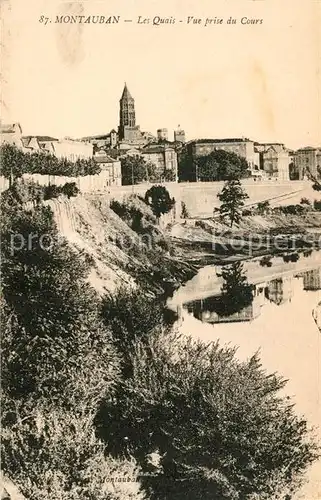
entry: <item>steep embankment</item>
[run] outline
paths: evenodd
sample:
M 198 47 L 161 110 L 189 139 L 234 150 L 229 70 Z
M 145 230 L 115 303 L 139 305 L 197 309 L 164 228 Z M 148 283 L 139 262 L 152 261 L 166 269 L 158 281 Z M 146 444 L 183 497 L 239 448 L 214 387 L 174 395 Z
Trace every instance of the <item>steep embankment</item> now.
M 143 285 L 148 292 L 161 293 L 169 286 L 175 286 L 175 282 L 187 279 L 193 275 L 195 270 L 169 254 L 168 250 L 162 250 L 152 238 L 146 238 L 136 232 L 110 208 L 108 197 L 97 195 L 80 195 L 70 199 L 62 197 L 45 202 L 53 211 L 59 233 L 66 238 L 75 249 L 86 252 L 92 258 L 93 264 L 89 279 L 91 284 L 101 293 L 112 292 L 120 286 L 133 287 Z M 155 228 L 158 233 L 162 232 L 159 227 Z
M 89 279 L 92 284 L 99 292 L 112 291 L 121 285 L 135 286 L 133 278 L 126 270 L 130 258 L 139 267 L 143 264 L 133 257 L 129 257 L 123 242 L 128 240 L 133 247 L 139 246 L 138 236 L 109 208 L 109 201 L 88 199 L 84 196 L 79 196 L 69 199 L 62 197 L 46 201 L 53 211 L 59 233 L 66 238 L 73 247 L 80 251 L 84 251 L 92 257 L 93 264 Z

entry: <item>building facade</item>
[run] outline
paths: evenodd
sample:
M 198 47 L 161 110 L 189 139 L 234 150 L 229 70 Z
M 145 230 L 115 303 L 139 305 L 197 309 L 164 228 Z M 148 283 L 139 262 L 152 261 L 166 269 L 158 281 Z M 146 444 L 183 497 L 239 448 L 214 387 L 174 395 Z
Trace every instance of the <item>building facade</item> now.
M 121 163 L 119 160 L 114 159 L 107 155 L 102 151 L 98 152 L 94 155 L 94 160 L 98 163 L 104 176 L 105 186 L 122 186 Z
M 259 170 L 260 160 L 259 152 L 254 147 L 254 141 L 244 138 L 229 138 L 225 139 L 210 139 L 196 140 L 192 141 L 187 144 L 187 150 L 192 159 L 195 159 L 199 156 L 204 156 L 208 155 L 216 150 L 223 150 L 228 152 L 232 152 L 246 159 L 249 165 L 250 172 Z
M 160 141 L 168 141 L 168 129 L 166 128 L 161 128 L 157 130 L 157 140 Z
M 260 153 L 260 166 L 264 173 L 265 178 L 270 179 L 274 179 L 280 181 L 286 181 L 290 180 L 290 170 L 291 156 L 289 150 L 285 147 L 283 143 L 264 143 L 260 144 L 256 143 L 254 148 Z
M 93 157 L 93 145 L 89 143 L 85 143 L 81 141 L 79 141 L 68 139 L 63 139 L 56 141 L 52 142 L 52 151 L 50 147 L 47 152 L 52 152 L 56 157 L 62 159 L 64 158 L 72 162 L 79 160 L 87 160 Z
M 151 144 L 141 149 L 141 154 L 145 160 L 150 162 L 155 165 L 155 173 L 156 177 L 159 177 L 160 182 L 167 180 L 177 181 L 177 169 L 178 165 L 177 158 L 177 154 L 174 148 L 169 146 L 165 144 Z
M 104 149 L 114 148 L 117 147 L 118 141 L 118 135 L 115 129 L 112 129 L 109 133 L 105 134 L 84 137 L 80 139 L 83 142 L 87 142 L 93 145 L 95 150 Z
M 177 128 L 174 132 L 174 142 L 184 143 L 186 142 L 185 131 L 180 128 L 180 126 L 178 126 L 178 130 Z
M 294 155 L 294 165 L 297 172 L 300 180 L 308 178 L 309 173 L 318 178 L 320 178 L 321 176 L 317 168 L 321 168 L 321 148 L 308 147 L 304 147 L 296 151 Z
M 119 102 L 120 106 L 119 113 L 119 123 L 118 134 L 120 143 L 119 144 L 120 149 L 124 149 L 129 148 L 133 146 L 141 146 L 147 143 L 147 141 L 140 129 L 139 125 L 136 125 L 135 100 L 131 95 L 126 84 L 125 84 L 121 98 Z

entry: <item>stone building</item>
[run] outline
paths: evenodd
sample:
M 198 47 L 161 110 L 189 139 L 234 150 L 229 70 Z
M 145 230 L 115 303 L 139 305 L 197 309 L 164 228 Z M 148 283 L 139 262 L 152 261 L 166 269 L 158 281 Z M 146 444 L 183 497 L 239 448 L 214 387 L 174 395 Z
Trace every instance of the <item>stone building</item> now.
M 109 133 L 105 134 L 83 137 L 80 141 L 87 142 L 88 142 L 92 144 L 96 150 L 103 149 L 114 148 L 117 146 L 118 142 L 118 135 L 115 129 L 112 129 Z
M 150 162 L 155 165 L 155 171 L 156 177 L 160 176 L 158 177 L 160 182 L 167 180 L 177 181 L 177 168 L 178 164 L 177 159 L 177 154 L 174 148 L 169 146 L 165 143 L 166 144 L 152 144 L 148 145 L 141 149 L 141 153 L 145 160 Z
M 94 155 L 94 160 L 98 163 L 101 168 L 101 170 L 104 174 L 106 186 L 121 186 L 122 182 L 121 167 L 121 162 L 118 160 L 112 158 L 106 154 L 102 150 Z
M 22 136 L 22 140 L 24 151 L 32 153 L 42 151 L 49 153 L 54 154 L 54 150 L 53 145 L 54 142 L 58 142 L 58 139 L 50 136 L 33 136 L 27 135 L 29 136 Z
M 134 146 L 142 146 L 147 143 L 147 139 L 141 131 L 139 125 L 136 125 L 135 100 L 131 95 L 125 82 L 125 84 L 122 95 L 120 100 L 119 121 L 118 135 L 119 137 L 119 148 L 125 150 L 123 149 L 128 149 Z
M 93 157 L 93 145 L 89 143 L 85 143 L 81 141 L 69 139 L 63 139 L 59 140 L 56 140 L 46 144 L 42 149 L 47 151 L 52 154 L 58 158 L 62 159 L 64 158 L 72 162 L 79 160 L 87 160 Z
M 260 153 L 260 167 L 264 173 L 265 177 L 269 179 L 274 179 L 280 181 L 286 181 L 290 180 L 289 169 L 291 161 L 291 156 L 289 150 L 285 147 L 283 143 L 255 143 L 255 147 L 256 151 Z
M 161 128 L 157 130 L 157 140 L 160 141 L 168 141 L 168 129 L 166 128 Z
M 321 167 L 321 148 L 310 147 L 308 146 L 297 150 L 294 155 L 294 164 L 298 174 L 300 180 L 304 179 L 308 177 L 309 172 L 314 176 L 320 178 L 321 176 L 318 171 L 318 167 Z
M 174 142 L 176 142 L 185 143 L 186 139 L 185 135 L 185 131 L 180 128 L 180 126 L 178 126 L 178 130 L 177 128 L 174 132 Z
M 232 152 L 246 159 L 249 165 L 249 169 L 252 171 L 259 171 L 260 160 L 259 153 L 254 146 L 254 142 L 246 138 L 229 138 L 225 139 L 202 139 L 191 141 L 187 144 L 187 151 L 193 160 L 199 156 L 205 156 L 216 150 L 224 150 L 228 152 Z

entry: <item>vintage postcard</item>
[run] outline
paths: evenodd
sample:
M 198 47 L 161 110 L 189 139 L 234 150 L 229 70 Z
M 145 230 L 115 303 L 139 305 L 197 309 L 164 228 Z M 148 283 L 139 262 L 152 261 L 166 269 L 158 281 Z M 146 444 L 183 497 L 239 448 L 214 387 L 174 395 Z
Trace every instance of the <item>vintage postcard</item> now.
M 1 260 L 1 500 L 316 500 L 321 498 L 321 0 L 201 0 L 197 1 L 1 0 L 1 120 L 0 124 Z

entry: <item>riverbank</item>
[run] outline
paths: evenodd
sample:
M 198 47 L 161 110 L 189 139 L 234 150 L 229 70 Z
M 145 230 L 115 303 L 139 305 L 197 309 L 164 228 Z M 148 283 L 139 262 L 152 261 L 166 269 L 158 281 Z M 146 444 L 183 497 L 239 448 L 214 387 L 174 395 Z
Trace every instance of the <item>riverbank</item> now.
M 188 219 L 174 224 L 168 229 L 167 233 L 175 249 L 177 256 L 184 258 L 199 267 L 209 264 L 226 264 L 238 260 L 248 260 L 249 258 L 267 255 L 275 255 L 295 251 L 299 252 L 313 248 L 319 248 L 321 244 L 320 230 L 321 224 L 321 212 L 311 211 L 302 215 L 291 215 L 277 214 L 262 216 L 244 216 L 239 225 L 234 225 L 232 229 L 216 219 Z
M 108 197 L 93 195 L 80 195 L 70 199 L 63 197 L 45 202 L 53 211 L 58 230 L 78 251 L 87 253 L 92 262 L 92 268 L 89 279 L 92 285 L 101 293 L 113 293 L 118 287 L 140 287 L 144 293 L 155 295 L 169 294 L 194 276 L 201 267 L 210 264 L 222 265 L 238 260 L 247 260 L 265 255 L 282 255 L 296 251 L 300 256 L 310 252 L 313 247 L 318 247 L 320 238 L 321 212 L 311 211 L 306 214 L 293 216 L 280 214 L 267 216 L 245 216 L 240 223 L 231 228 L 213 219 L 190 219 L 173 221 L 165 227 L 157 222 L 149 207 L 137 197 L 130 197 L 124 200 L 122 207 L 112 210 Z

